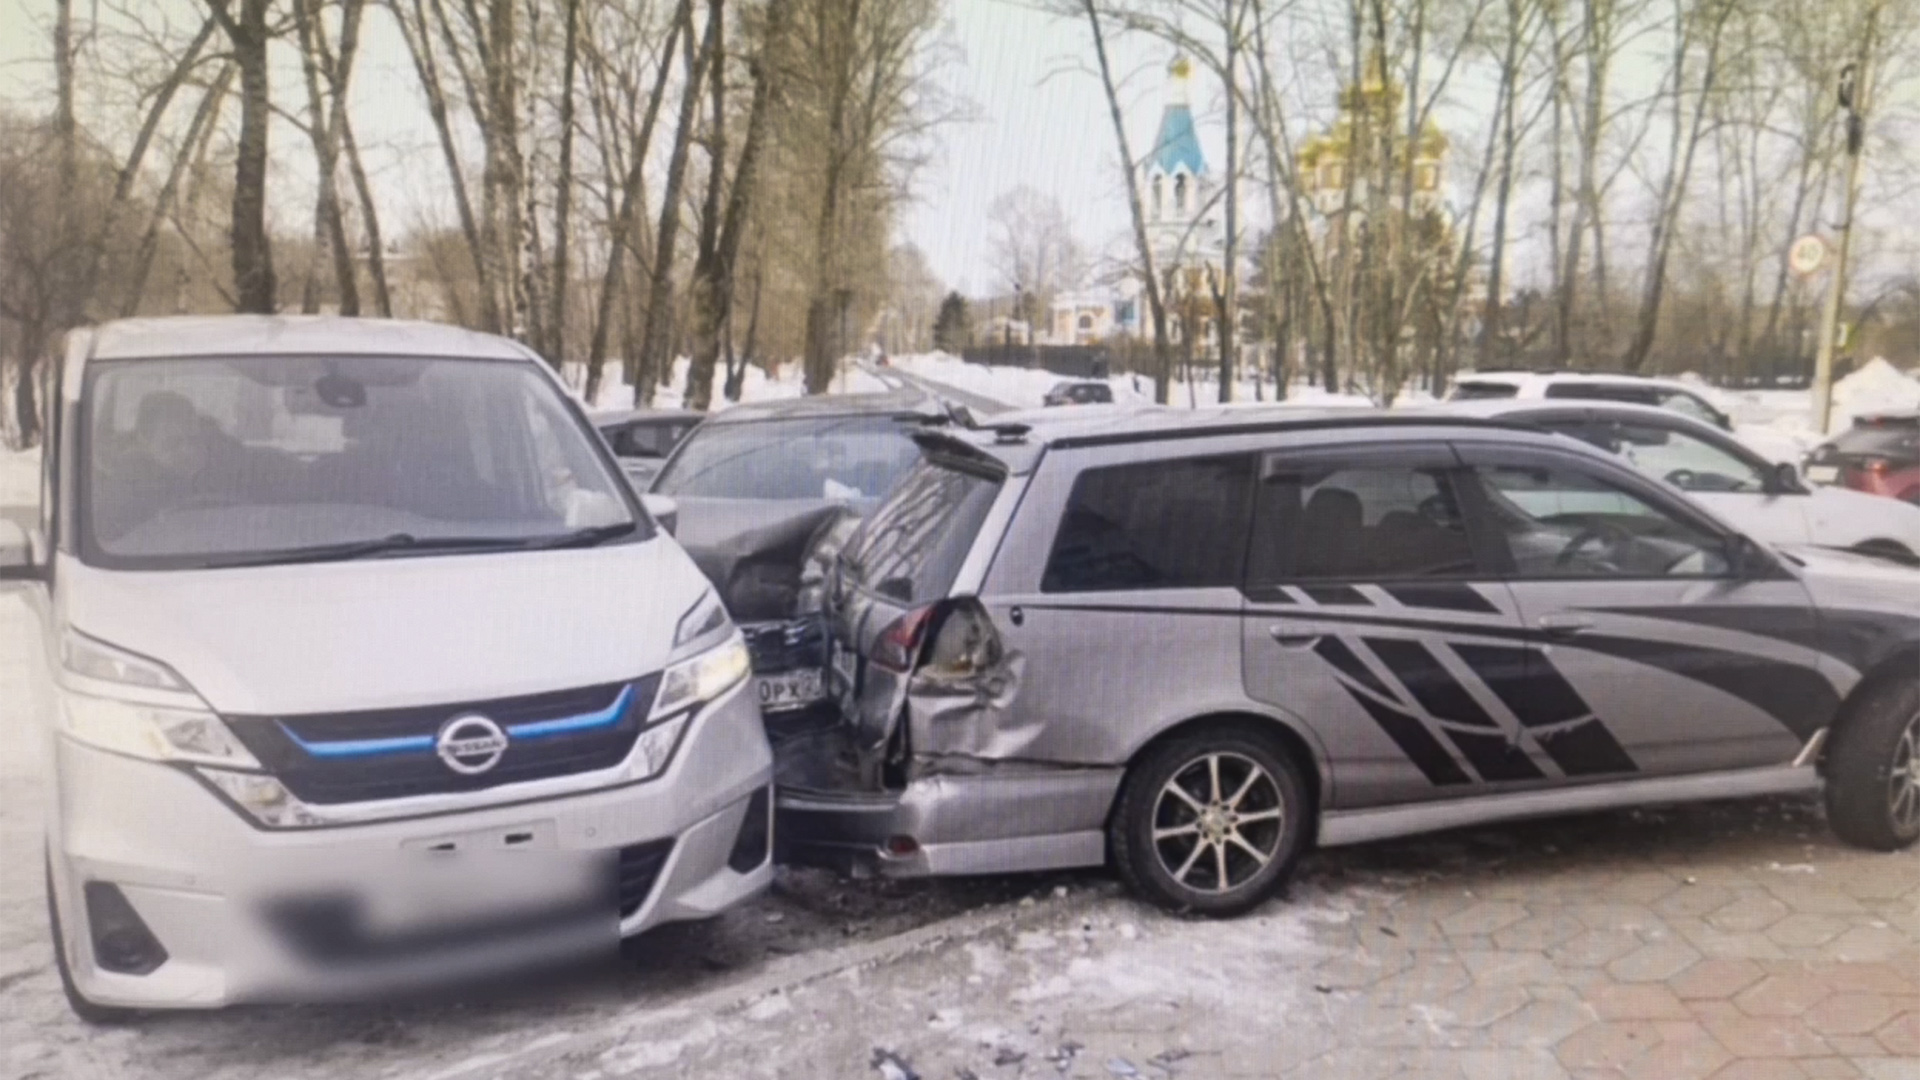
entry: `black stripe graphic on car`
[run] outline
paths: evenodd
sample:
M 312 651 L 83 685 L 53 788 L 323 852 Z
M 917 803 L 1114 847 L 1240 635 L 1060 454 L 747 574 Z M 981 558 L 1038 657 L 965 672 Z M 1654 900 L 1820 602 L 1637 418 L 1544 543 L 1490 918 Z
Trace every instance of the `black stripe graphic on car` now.
M 1495 721 L 1424 643 L 1401 639 L 1365 638 L 1364 642 L 1390 669 L 1426 713 L 1432 717 L 1484 781 L 1540 780 L 1545 775 L 1524 751 L 1516 747 Z
M 1859 670 L 1867 669 L 1911 638 L 1917 620 L 1913 613 L 1864 609 L 1822 609 L 1815 620 L 1808 608 L 1786 605 L 1694 608 L 1675 606 L 1658 607 L 1592 608 L 1597 613 L 1663 620 L 1708 627 L 1772 639 L 1829 655 Z
M 1400 604 L 1407 607 L 1435 609 L 1474 613 L 1499 614 L 1501 610 L 1477 590 L 1463 583 L 1439 582 L 1412 582 L 1383 585 L 1383 590 Z
M 1303 585 L 1301 590 L 1316 604 L 1332 606 L 1371 606 L 1371 602 L 1357 589 L 1349 585 Z
M 1802 741 L 1829 722 L 1840 700 L 1830 683 L 1815 670 L 1734 652 L 1660 641 L 1587 634 L 1571 647 L 1647 665 L 1724 691 L 1767 713 Z M 1363 626 L 1427 631 L 1484 638 L 1530 641 L 1538 636 L 1535 631 L 1518 627 L 1483 625 L 1316 610 L 1266 612 L 1266 617 L 1306 619 Z
M 1341 639 L 1331 636 L 1321 637 L 1314 647 L 1314 651 L 1350 680 L 1363 686 L 1389 701 L 1399 703 L 1399 697 L 1377 677 Z
M 1423 722 L 1410 715 L 1389 707 L 1350 685 L 1345 687 L 1350 694 L 1429 781 L 1436 786 L 1448 786 L 1470 783 L 1471 779 L 1459 766 Z
M 1528 730 L 1528 734 L 1568 777 L 1637 772 L 1639 766 L 1542 650 L 1460 643 L 1450 646 Z

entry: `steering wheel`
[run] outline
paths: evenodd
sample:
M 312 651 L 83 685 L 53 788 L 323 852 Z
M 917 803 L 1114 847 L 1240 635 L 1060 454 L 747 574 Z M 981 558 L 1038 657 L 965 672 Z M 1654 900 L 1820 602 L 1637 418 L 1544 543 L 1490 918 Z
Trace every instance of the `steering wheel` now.
M 1624 527 L 1612 522 L 1602 520 L 1584 527 L 1570 542 L 1555 559 L 1556 568 L 1570 567 L 1582 549 L 1597 543 L 1604 542 L 1608 549 L 1632 542 L 1636 539 L 1635 535 Z
M 1675 487 L 1685 491 L 1694 489 L 1700 479 L 1692 469 L 1680 468 L 1671 471 L 1665 475 L 1666 482 Z

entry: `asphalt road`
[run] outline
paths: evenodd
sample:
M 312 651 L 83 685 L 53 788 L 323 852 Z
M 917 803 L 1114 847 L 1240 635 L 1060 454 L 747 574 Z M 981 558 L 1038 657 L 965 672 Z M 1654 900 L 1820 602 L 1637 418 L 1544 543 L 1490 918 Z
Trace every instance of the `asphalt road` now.
M 977 416 L 989 416 L 1014 410 L 1011 405 L 895 368 L 867 366 L 866 370 L 876 378 L 897 386 L 914 387 L 929 393 L 946 398 L 969 409 Z

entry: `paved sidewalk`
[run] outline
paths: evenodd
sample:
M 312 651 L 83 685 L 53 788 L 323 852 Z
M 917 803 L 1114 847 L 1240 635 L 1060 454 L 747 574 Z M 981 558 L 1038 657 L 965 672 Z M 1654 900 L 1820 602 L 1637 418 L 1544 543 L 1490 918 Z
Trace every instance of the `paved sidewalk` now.
M 1513 1078 L 1517 1080 L 1856 1077 L 1920 1079 L 1920 854 L 1874 855 L 1841 848 L 1826 835 L 1816 803 L 1785 801 L 1596 816 L 1417 840 L 1315 857 L 1291 898 L 1234 923 L 1206 923 L 1155 915 L 1093 878 L 1064 898 L 1013 908 L 990 930 L 718 1008 L 643 1019 L 474 1074 L 507 1077 L 922 1077 L 926 1080 L 1063 1077 Z

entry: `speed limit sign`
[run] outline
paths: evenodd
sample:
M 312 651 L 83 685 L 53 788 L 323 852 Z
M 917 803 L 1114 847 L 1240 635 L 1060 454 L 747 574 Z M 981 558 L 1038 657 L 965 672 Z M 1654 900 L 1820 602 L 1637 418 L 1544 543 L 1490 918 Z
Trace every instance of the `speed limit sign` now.
M 1830 258 L 1831 250 L 1824 238 L 1815 234 L 1809 234 L 1794 241 L 1788 252 L 1788 267 L 1797 275 L 1803 278 L 1811 277 L 1825 268 Z

